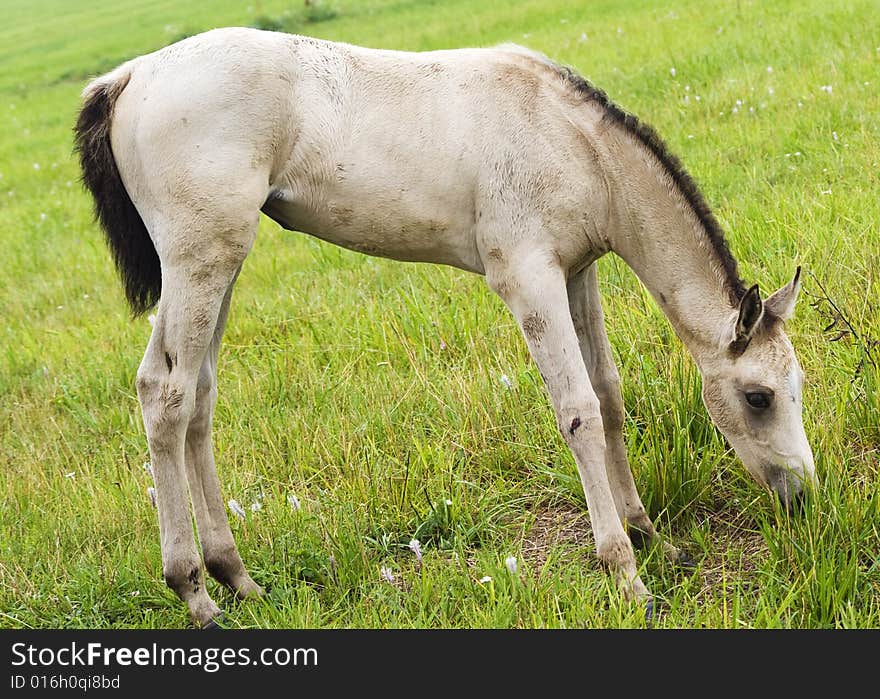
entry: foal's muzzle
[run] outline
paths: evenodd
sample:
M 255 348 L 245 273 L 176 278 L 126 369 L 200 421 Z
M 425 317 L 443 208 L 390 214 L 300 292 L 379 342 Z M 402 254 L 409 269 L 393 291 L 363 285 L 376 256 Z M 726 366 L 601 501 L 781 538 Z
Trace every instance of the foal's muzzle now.
M 795 512 L 799 504 L 803 501 L 805 488 L 818 485 L 814 474 L 808 475 L 793 469 L 774 465 L 766 468 L 767 484 L 779 499 L 781 503 L 789 513 Z

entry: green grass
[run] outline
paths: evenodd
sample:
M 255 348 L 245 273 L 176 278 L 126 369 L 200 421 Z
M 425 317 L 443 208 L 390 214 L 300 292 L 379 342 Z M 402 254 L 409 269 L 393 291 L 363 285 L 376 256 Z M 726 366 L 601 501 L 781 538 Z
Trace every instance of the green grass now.
M 788 518 L 754 485 L 708 420 L 699 398 L 699 375 L 664 318 L 621 260 L 599 262 L 610 333 L 623 377 L 629 452 L 642 497 L 668 538 L 692 552 L 701 564 L 691 576 L 666 566 L 656 551 L 639 555 L 647 584 L 665 604 L 658 627 L 880 627 L 880 310 L 880 212 L 877 173 L 880 168 L 880 48 L 874 0 L 756 2 L 496 2 L 375 0 L 326 2 L 310 20 L 299 2 L 136 2 L 6 1 L 0 42 L 0 627 L 179 627 L 187 624 L 186 609 L 162 583 L 156 516 L 146 495 L 148 454 L 133 379 L 150 331 L 146 318 L 131 322 L 71 153 L 71 131 L 84 81 L 123 60 L 209 27 L 276 20 L 303 33 L 368 45 L 413 50 L 520 42 L 576 68 L 658 129 L 695 175 L 726 229 L 745 278 L 771 291 L 789 279 L 797 263 L 804 266 L 806 292 L 789 330 L 807 375 L 805 420 L 824 487 L 798 517 Z M 597 563 L 574 462 L 558 432 L 539 377 L 510 315 L 479 278 L 446 268 L 392 263 L 335 248 L 264 222 L 236 291 L 220 368 L 215 443 L 224 494 L 247 507 L 247 517 L 231 522 L 245 562 L 270 593 L 264 601 L 239 605 L 209 582 L 234 627 L 626 627 L 643 625 L 641 609 L 623 602 Z M 406 543 L 417 534 L 424 544 L 421 568 Z M 516 577 L 504 567 L 508 554 L 520 558 Z M 383 565 L 395 573 L 395 585 L 380 580 Z M 303 502 L 298 512 L 287 503 L 291 492 Z

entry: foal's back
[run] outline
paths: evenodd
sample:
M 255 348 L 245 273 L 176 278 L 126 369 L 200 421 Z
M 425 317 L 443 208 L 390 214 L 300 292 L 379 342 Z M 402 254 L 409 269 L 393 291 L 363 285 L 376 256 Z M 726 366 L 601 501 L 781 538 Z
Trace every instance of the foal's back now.
M 117 104 L 112 144 L 133 199 L 145 197 L 155 209 L 193 205 L 192 198 L 210 192 L 215 206 L 260 208 L 281 224 L 366 253 L 401 259 L 446 263 L 482 274 L 484 252 L 496 245 L 532 244 L 558 231 L 570 239 L 571 228 L 584 228 L 585 209 L 597 220 L 604 218 L 604 191 L 596 149 L 584 147 L 601 115 L 595 107 L 574 96 L 552 63 L 519 47 L 410 53 L 369 49 L 286 34 L 231 27 L 196 36 L 127 64 L 132 76 Z M 169 182 L 168 192 L 156 192 L 156 181 Z M 573 256 L 585 253 L 579 244 Z

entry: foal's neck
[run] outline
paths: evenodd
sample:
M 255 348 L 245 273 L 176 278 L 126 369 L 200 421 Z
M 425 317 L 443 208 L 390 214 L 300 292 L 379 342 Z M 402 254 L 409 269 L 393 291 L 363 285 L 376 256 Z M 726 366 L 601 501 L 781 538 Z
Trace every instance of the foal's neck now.
M 734 310 L 731 300 L 731 276 L 714 248 L 708 232 L 691 203 L 665 168 L 633 134 L 621 133 L 612 146 L 614 159 L 617 163 L 615 178 L 618 189 L 615 222 L 609 233 L 611 249 L 624 259 L 650 292 L 672 324 L 677 334 L 698 362 L 707 354 L 714 354 L 724 327 L 728 327 Z

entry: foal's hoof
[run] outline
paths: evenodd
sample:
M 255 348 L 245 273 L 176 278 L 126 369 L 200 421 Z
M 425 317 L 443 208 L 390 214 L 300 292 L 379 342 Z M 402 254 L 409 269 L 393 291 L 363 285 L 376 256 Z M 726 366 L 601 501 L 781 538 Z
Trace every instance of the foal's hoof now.
M 224 628 L 222 625 L 225 620 L 225 614 L 221 612 L 216 615 L 205 625 L 201 627 L 201 630 L 220 630 Z
M 655 615 L 655 604 L 653 599 L 648 599 L 645 604 L 645 621 L 647 626 L 651 626 L 653 622 Z

